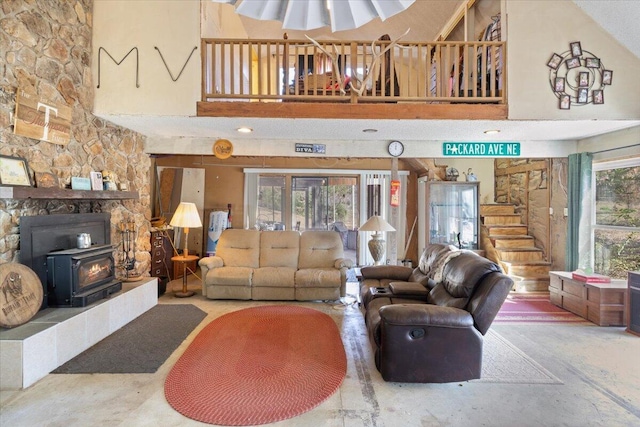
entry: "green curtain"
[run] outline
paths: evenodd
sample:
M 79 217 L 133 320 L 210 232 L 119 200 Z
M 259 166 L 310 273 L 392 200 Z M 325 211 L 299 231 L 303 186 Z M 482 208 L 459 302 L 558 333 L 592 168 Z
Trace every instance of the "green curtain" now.
M 591 269 L 591 218 L 592 194 L 591 190 L 592 176 L 592 153 L 577 153 L 568 156 L 568 186 L 567 190 L 568 216 L 568 223 L 566 251 L 566 271 L 573 271 L 579 268 L 587 270 Z

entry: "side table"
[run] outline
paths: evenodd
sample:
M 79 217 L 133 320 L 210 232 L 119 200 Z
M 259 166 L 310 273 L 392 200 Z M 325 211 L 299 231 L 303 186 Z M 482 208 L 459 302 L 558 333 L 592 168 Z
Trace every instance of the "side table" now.
M 198 256 L 190 255 L 185 256 L 181 255 L 171 257 L 171 261 L 178 262 L 182 264 L 183 270 L 183 286 L 181 292 L 175 292 L 174 295 L 179 298 L 183 298 L 192 296 L 196 293 L 193 291 L 189 291 L 187 288 L 187 264 L 196 260 L 200 258 Z

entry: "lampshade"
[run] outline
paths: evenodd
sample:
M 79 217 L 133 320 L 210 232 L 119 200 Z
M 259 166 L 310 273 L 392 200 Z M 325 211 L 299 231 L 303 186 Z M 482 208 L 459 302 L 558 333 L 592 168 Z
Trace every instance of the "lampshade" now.
M 310 30 L 330 25 L 333 32 L 358 28 L 379 16 L 383 20 L 407 9 L 416 0 L 243 0 L 236 8 L 237 13 L 259 20 L 276 20 L 283 21 L 283 29 Z M 219 3 L 238 4 L 238 0 L 211 0 Z
M 175 227 L 186 228 L 193 228 L 202 227 L 202 223 L 197 209 L 195 203 L 185 202 L 181 202 L 175 212 L 171 220 L 170 225 Z
M 375 215 L 367 220 L 360 228 L 359 226 L 359 231 L 372 231 L 376 232 L 391 231 L 396 231 L 394 227 L 392 226 L 385 220 L 381 216 Z

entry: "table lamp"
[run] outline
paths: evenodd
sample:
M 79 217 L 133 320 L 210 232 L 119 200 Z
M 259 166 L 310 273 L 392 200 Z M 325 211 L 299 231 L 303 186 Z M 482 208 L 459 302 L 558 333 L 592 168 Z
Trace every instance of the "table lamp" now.
M 183 255 L 186 259 L 188 255 L 188 238 L 189 228 L 198 228 L 203 226 L 197 209 L 195 203 L 185 202 L 181 202 L 175 212 L 171 220 L 170 225 L 174 227 L 182 228 L 184 232 L 184 248 Z
M 382 259 L 385 253 L 385 241 L 382 237 L 382 232 L 391 231 L 397 231 L 391 225 L 380 216 L 374 215 L 367 220 L 359 229 L 359 231 L 373 231 L 374 233 L 371 239 L 368 243 L 369 250 L 374 260 L 376 265 L 382 264 Z

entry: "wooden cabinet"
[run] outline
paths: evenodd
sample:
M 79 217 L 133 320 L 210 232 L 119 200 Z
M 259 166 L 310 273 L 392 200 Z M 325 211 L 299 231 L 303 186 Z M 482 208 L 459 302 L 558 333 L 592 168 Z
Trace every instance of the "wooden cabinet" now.
M 612 279 L 610 283 L 587 283 L 572 279 L 572 274 L 568 272 L 551 271 L 549 284 L 550 299 L 552 303 L 601 326 L 626 326 L 626 306 L 627 284 L 625 280 L 618 280 Z
M 423 247 L 432 243 L 450 244 L 465 249 L 475 250 L 479 249 L 480 220 L 479 209 L 479 182 L 435 181 L 422 181 L 419 190 L 419 226 L 420 240 L 419 244 Z
M 174 254 L 171 240 L 173 236 L 173 230 L 159 230 L 151 232 L 151 270 L 150 275 L 153 277 L 159 277 L 166 276 L 171 280 L 176 278 L 173 273 L 174 271 L 173 263 L 171 259 Z

